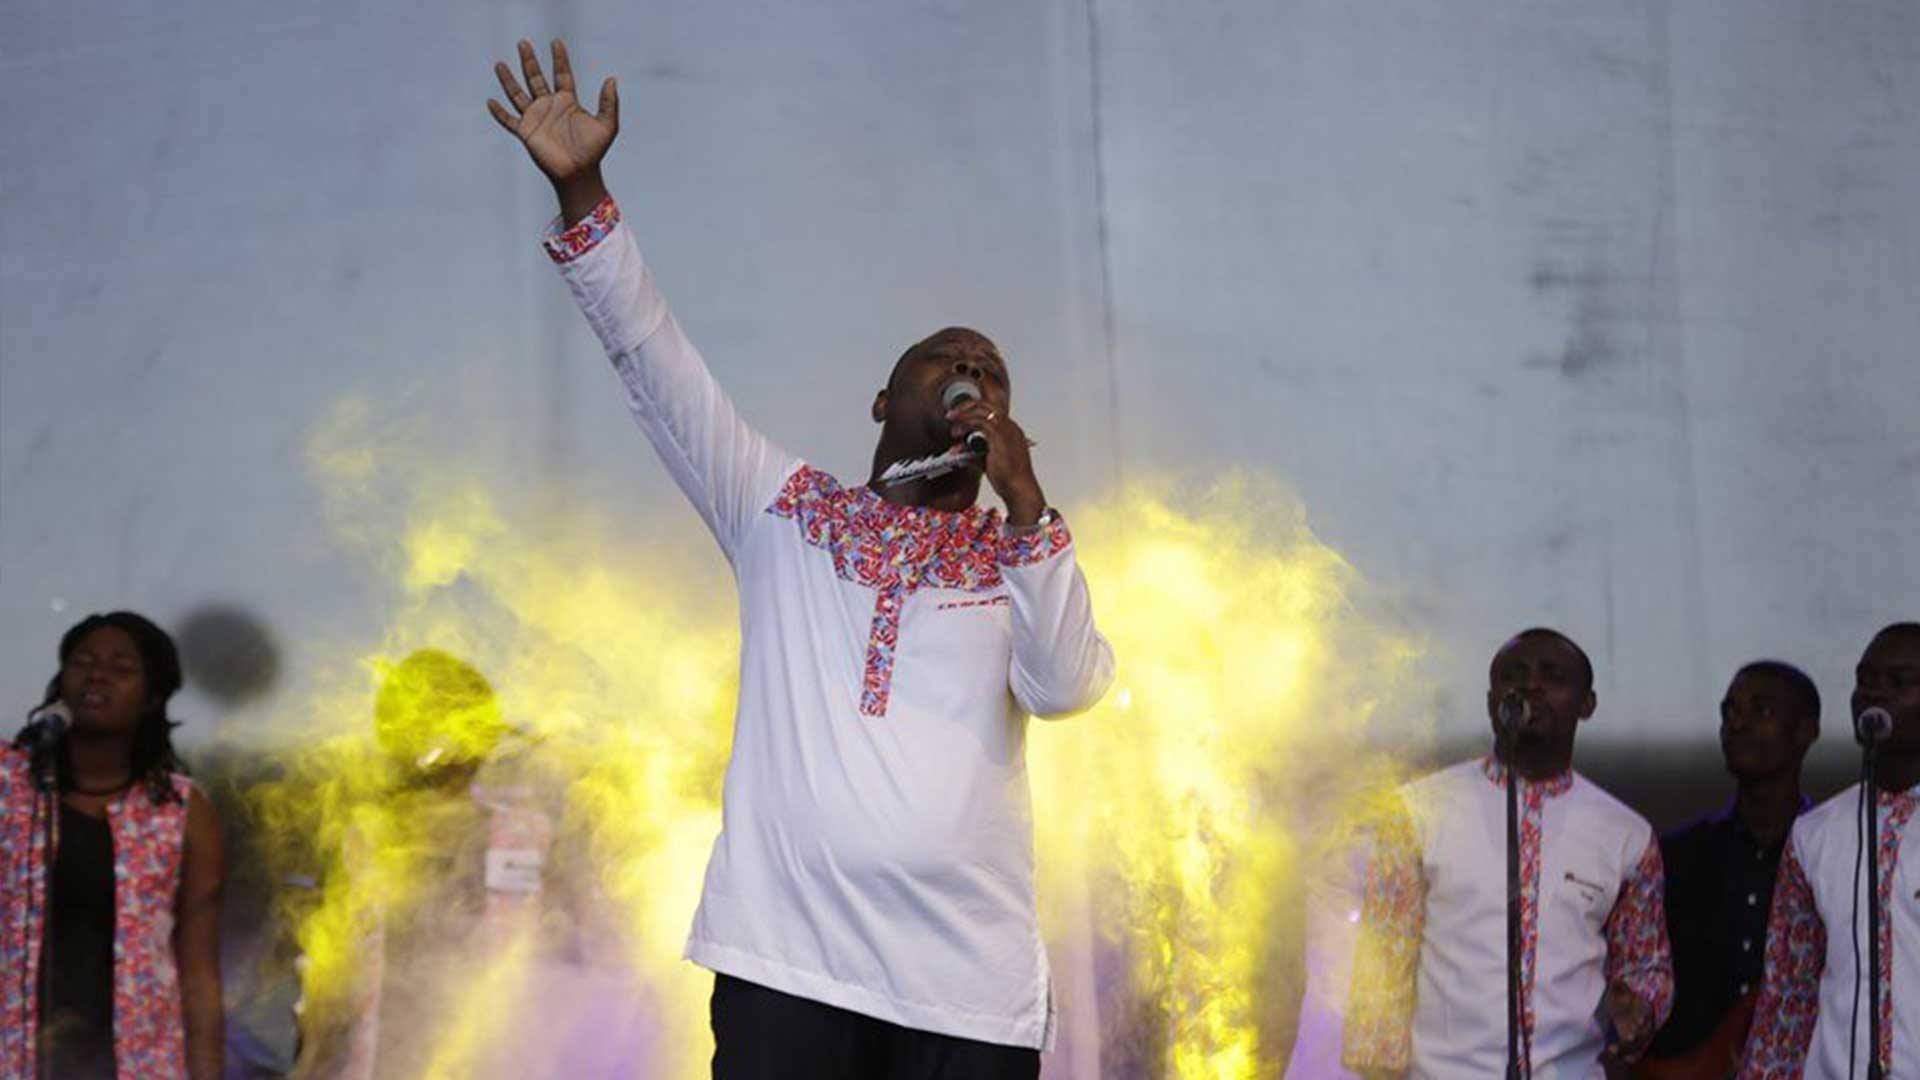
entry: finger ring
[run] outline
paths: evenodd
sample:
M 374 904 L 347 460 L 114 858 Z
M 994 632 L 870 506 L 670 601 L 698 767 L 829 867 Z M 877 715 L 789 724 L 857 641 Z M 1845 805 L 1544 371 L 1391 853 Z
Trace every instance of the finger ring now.
M 986 414 L 986 419 L 990 421 L 996 419 L 996 413 L 990 409 Z

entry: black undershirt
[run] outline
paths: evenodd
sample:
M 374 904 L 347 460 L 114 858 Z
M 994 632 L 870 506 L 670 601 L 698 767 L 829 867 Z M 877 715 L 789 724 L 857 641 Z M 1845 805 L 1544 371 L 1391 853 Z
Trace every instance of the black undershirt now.
M 1665 905 L 1675 978 L 1675 991 L 1670 1016 L 1650 1048 L 1654 1058 L 1682 1055 L 1704 1042 L 1738 1001 L 1760 989 L 1771 899 L 1787 838 L 1785 834 L 1764 846 L 1748 832 L 1731 805 L 1663 835 L 1660 840 L 1665 871 Z M 1811 805 L 1803 798 L 1801 812 Z
M 41 1049 L 51 1069 L 49 1075 L 68 1080 L 115 1080 L 115 1059 L 112 1038 L 112 994 L 115 899 L 112 837 L 108 821 L 62 803 L 60 808 L 59 843 L 50 884 L 49 929 L 51 960 L 48 1008 L 42 1015 L 40 1029 Z

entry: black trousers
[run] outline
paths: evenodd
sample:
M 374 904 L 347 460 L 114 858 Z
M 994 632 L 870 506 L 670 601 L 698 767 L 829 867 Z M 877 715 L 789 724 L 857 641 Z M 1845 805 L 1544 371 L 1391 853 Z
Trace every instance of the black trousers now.
M 716 1044 L 712 1080 L 1037 1080 L 1041 1059 L 1038 1050 L 992 1044 L 911 1029 L 718 974 L 709 1012 Z

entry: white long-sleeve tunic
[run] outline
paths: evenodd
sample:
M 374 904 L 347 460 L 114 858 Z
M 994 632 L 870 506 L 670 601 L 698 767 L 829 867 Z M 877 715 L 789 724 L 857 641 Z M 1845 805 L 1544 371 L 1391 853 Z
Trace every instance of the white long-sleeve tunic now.
M 610 199 L 572 229 L 548 235 L 546 246 L 624 383 L 632 414 L 731 562 L 739 588 L 742 643 L 739 701 L 723 796 L 723 828 L 713 850 L 685 955 L 710 970 L 916 1029 L 1009 1045 L 1045 1047 L 1053 1031 L 1048 969 L 1035 912 L 1030 804 L 1023 749 L 1027 718 L 1076 712 L 1094 704 L 1112 681 L 1113 653 L 1096 626 L 1065 522 L 1056 517 L 1037 531 L 1009 531 L 994 510 L 939 511 L 890 505 L 866 487 L 849 488 L 782 451 L 743 421 L 669 313 L 615 204 Z

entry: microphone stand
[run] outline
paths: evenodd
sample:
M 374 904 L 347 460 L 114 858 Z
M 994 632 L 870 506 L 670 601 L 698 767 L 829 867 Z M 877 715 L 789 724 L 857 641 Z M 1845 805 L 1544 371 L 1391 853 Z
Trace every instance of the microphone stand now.
M 1875 775 L 1877 736 L 1870 733 L 1863 741 L 1862 783 L 1865 789 L 1864 809 L 1867 880 L 1867 905 L 1869 1037 L 1868 1080 L 1884 1080 L 1884 1071 L 1880 1056 L 1881 1018 L 1880 1004 L 1884 989 L 1881 982 L 1880 949 L 1880 928 L 1882 915 L 1879 892 L 1877 789 Z
M 1508 1080 L 1522 1080 L 1521 1031 L 1521 1000 L 1522 994 L 1521 961 L 1522 944 L 1521 883 L 1517 771 L 1515 759 L 1516 726 L 1509 717 L 1503 715 L 1499 739 L 1505 764 L 1507 917 L 1507 1065 L 1505 1075 Z

